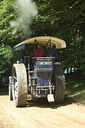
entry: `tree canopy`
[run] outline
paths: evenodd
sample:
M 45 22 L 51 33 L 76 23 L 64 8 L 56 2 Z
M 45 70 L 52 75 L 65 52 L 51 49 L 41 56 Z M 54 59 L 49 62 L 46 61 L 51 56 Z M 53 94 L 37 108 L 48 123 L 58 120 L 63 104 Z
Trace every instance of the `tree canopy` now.
M 59 38 L 60 38 L 66 41 L 67 47 L 66 49 L 60 51 L 62 54 L 62 63 L 64 67 L 71 68 L 76 68 L 81 71 L 82 75 L 84 75 L 85 73 L 85 58 L 84 60 L 85 52 L 85 47 L 84 49 L 85 43 L 85 0 L 67 0 L 69 1 L 63 0 L 48 0 L 32 0 L 34 6 L 35 2 L 37 7 L 38 13 L 34 17 L 30 17 L 31 21 L 30 23 L 25 22 L 31 32 L 30 37 L 38 36 L 46 35 L 49 36 L 53 36 Z M 1 0 L 0 3 L 0 48 L 0 72 L 4 72 L 5 73 L 7 72 L 6 67 L 7 64 L 9 64 L 9 69 L 11 68 L 12 64 L 11 62 L 14 62 L 14 55 L 12 52 L 12 47 L 22 41 L 28 38 L 29 38 L 29 36 L 26 34 L 22 33 L 22 30 L 17 30 L 14 34 L 13 32 L 14 28 L 10 24 L 11 21 L 16 21 L 17 17 L 19 17 L 19 13 L 20 14 L 18 10 L 14 8 L 15 2 L 15 0 Z M 36 12 L 36 10 L 34 7 L 33 10 L 34 8 Z M 8 52 L 7 50 L 8 48 Z

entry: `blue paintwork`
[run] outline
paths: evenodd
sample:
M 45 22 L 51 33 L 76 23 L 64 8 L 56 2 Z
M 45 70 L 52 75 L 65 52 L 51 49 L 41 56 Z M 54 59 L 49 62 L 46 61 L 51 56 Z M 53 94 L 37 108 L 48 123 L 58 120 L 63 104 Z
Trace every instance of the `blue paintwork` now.
M 44 60 L 46 61 L 42 60 L 40 61 L 36 61 L 35 63 L 35 67 L 34 65 L 35 69 L 34 67 L 35 75 L 36 79 L 37 77 L 36 85 L 36 89 L 34 89 L 34 90 L 36 97 L 40 97 L 38 96 L 42 97 L 46 97 L 47 94 L 49 94 L 49 81 L 51 77 L 53 69 L 53 60 L 46 60 L 48 61 Z M 47 88 L 47 90 L 43 90 L 43 88 Z M 39 95 L 39 90 L 38 90 L 40 87 L 40 93 Z

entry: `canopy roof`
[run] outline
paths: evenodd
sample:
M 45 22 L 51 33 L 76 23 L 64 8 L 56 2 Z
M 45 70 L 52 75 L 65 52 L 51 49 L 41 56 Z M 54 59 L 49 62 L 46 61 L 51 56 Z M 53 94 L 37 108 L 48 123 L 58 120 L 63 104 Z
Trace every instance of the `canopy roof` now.
M 66 45 L 65 41 L 54 37 L 46 36 L 39 36 L 41 37 L 37 37 L 31 38 L 27 40 L 26 40 L 19 44 L 15 46 L 14 45 L 14 49 L 13 47 L 14 51 L 21 49 L 24 49 L 25 48 L 25 44 L 34 44 L 35 41 L 39 43 L 41 45 L 42 45 L 46 46 L 48 41 L 51 41 L 51 46 L 54 45 L 56 45 L 57 50 L 58 49 L 65 48 L 66 46 Z

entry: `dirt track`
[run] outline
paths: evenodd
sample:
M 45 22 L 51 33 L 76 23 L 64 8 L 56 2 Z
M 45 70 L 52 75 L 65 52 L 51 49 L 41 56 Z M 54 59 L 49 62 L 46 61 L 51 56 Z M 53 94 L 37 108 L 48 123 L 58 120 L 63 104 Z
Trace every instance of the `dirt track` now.
M 58 105 L 50 104 L 44 99 L 45 100 L 28 101 L 26 107 L 18 108 L 15 107 L 12 101 L 9 101 L 8 92 L 6 88 L 4 89 L 0 89 L 0 128 L 85 128 L 85 106 L 77 103 L 72 103 L 72 101 L 66 100 L 65 101 L 63 105 Z

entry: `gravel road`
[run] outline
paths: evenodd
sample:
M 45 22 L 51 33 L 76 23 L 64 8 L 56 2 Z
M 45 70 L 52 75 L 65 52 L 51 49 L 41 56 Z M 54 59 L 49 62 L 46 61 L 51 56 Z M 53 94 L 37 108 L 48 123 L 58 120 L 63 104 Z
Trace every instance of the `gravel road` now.
M 32 100 L 28 100 L 27 102 L 27 106 L 26 107 L 22 107 L 16 108 L 13 103 L 14 102 L 9 100 L 8 92 L 7 88 L 3 88 L 5 89 L 0 89 L 0 128 L 85 128 L 85 105 L 83 105 L 79 103 L 75 103 L 70 100 L 68 99 L 70 98 L 65 99 L 65 102 L 63 104 L 59 104 L 57 105 L 48 103 L 46 99 L 33 101 Z

